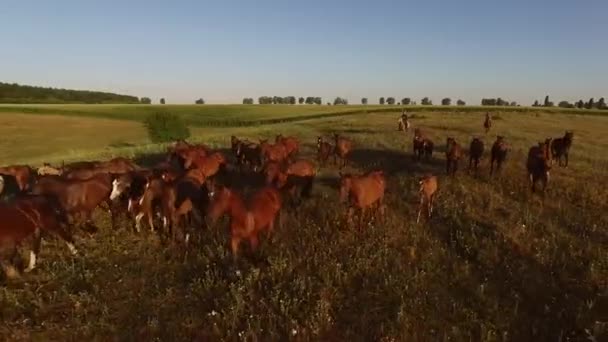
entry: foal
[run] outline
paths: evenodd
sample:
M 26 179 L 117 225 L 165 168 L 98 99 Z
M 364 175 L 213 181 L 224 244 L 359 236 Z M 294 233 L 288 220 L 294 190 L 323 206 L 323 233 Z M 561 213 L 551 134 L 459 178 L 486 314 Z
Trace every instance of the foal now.
M 422 211 L 426 208 L 427 219 L 430 219 L 433 209 L 433 204 L 435 196 L 438 186 L 437 177 L 430 175 L 426 175 L 419 181 L 420 187 L 419 191 L 420 197 L 420 202 L 417 220 L 417 223 L 419 223 Z
M 463 153 L 462 147 L 456 142 L 454 138 L 448 136 L 446 146 L 446 173 L 453 176 L 456 174 L 458 167 L 459 162 L 462 157 Z
M 247 203 L 241 194 L 237 193 L 233 190 L 223 186 L 216 186 L 210 193 L 211 203 L 208 210 L 208 215 L 213 225 L 222 215 L 227 214 L 230 219 L 230 228 L 231 250 L 235 261 L 238 256 L 240 243 L 243 239 L 249 241 L 252 252 L 256 250 L 259 243 L 259 234 L 263 231 L 267 231 L 269 235 L 274 228 L 274 222 L 279 213 L 282 203 L 281 194 L 273 187 L 268 186 L 258 190 Z

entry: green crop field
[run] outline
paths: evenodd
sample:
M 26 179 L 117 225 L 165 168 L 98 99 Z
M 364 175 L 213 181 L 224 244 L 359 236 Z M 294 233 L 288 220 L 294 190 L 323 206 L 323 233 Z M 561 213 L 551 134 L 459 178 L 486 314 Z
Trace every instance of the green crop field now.
M 398 114 L 377 106 L 176 106 L 102 105 L 12 106 L 0 106 L 0 164 L 55 162 L 128 156 L 144 163 L 146 155 L 164 150 L 163 146 L 149 143 L 140 121 L 144 114 L 160 109 L 182 114 L 192 126 L 193 139 L 221 149 L 229 147 L 229 135 L 258 139 L 282 134 L 299 136 L 303 144 L 302 158 L 314 158 L 317 136 L 338 132 L 353 139 L 356 147 L 347 171 L 385 170 L 388 178 L 386 223 L 371 223 L 361 231 L 344 226 L 345 204 L 338 203 L 336 166 L 320 166 L 312 197 L 296 207 L 285 206 L 282 224 L 270 238 L 263 237 L 259 252 L 233 264 L 228 248 L 227 219 L 200 233 L 200 241 L 183 261 L 152 232 L 134 233 L 125 217 L 119 230 L 111 231 L 107 211 L 96 211 L 97 234 L 74 231 L 80 255 L 72 257 L 63 243 L 53 238 L 44 240 L 37 270 L 0 286 L 0 337 L 4 340 L 199 340 L 432 341 L 540 341 L 608 339 L 608 192 L 605 186 L 608 182 L 608 118 L 595 111 L 553 111 L 518 108 L 492 109 L 495 123 L 487 137 L 482 132 L 483 108 L 410 108 L 413 126 L 423 128 L 436 143 L 433 161 L 419 163 L 412 160 L 412 135 L 397 131 Z M 531 194 L 526 182 L 525 161 L 528 148 L 545 138 L 562 136 L 566 129 L 575 133 L 568 169 L 554 165 L 546 194 Z M 486 147 L 480 176 L 467 175 L 464 159 L 457 178 L 444 176 L 444 144 L 450 135 L 467 148 L 472 136 L 482 137 Z M 428 224 L 416 224 L 418 177 L 429 172 L 438 175 L 440 185 L 434 216 Z M 503 135 L 512 147 L 501 177 L 488 177 L 489 150 L 496 135 Z M 23 259 L 27 262 L 27 249 L 22 249 Z

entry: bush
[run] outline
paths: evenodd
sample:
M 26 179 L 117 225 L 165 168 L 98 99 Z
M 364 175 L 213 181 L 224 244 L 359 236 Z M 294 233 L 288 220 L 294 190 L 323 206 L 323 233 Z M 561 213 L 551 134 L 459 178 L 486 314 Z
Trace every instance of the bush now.
M 144 124 L 148 132 L 148 136 L 152 142 L 157 143 L 168 142 L 178 140 L 186 139 L 191 136 L 189 129 L 183 119 L 179 116 L 175 114 L 159 112 L 160 113 L 154 113 L 150 115 L 144 120 Z

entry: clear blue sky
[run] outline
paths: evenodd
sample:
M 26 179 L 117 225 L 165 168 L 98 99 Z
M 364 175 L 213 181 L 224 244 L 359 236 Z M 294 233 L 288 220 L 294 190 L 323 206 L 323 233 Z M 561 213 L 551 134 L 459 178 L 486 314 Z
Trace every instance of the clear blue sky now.
M 266 95 L 322 96 L 326 102 L 340 95 L 357 104 L 364 95 L 375 104 L 379 96 L 410 97 L 418 101 L 427 95 L 437 103 L 442 97 L 461 98 L 476 105 L 482 97 L 501 97 L 528 104 L 549 94 L 553 100 L 608 96 L 608 1 L 604 0 L 414 1 L 298 1 L 232 0 L 212 1 L 66 1 L 0 0 L 0 81 L 49 86 L 110 91 L 150 97 L 156 102 L 163 95 L 169 103 L 191 103 L 201 96 L 211 103 L 240 102 L 243 97 Z

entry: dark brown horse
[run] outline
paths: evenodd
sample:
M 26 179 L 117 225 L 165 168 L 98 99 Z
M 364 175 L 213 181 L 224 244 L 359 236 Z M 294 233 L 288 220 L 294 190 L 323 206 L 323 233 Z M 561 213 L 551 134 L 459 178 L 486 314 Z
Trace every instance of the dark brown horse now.
M 340 198 L 341 202 L 349 201 L 349 206 L 347 214 L 347 221 L 350 226 L 356 209 L 360 211 L 359 220 L 359 229 L 362 228 L 364 219 L 367 209 L 375 206 L 380 215 L 380 219 L 383 220 L 385 209 L 383 203 L 386 185 L 385 177 L 383 171 L 372 171 L 363 175 L 355 176 L 348 174 L 340 174 Z
M 499 173 L 506 158 L 508 151 L 508 146 L 504 140 L 503 136 L 498 136 L 492 147 L 491 152 L 491 162 L 490 175 L 493 175 L 494 169 L 494 165 L 496 162 L 496 171 Z
M 473 138 L 470 144 L 469 153 L 469 164 L 468 171 L 469 173 L 473 167 L 475 172 L 477 174 L 481 158 L 482 158 L 485 149 L 484 144 L 482 140 L 478 138 Z
M 250 244 L 251 250 L 255 251 L 259 242 L 259 235 L 262 231 L 266 231 L 270 234 L 274 228 L 275 220 L 279 214 L 282 205 L 281 194 L 273 187 L 264 187 L 253 194 L 249 201 L 245 201 L 242 195 L 224 186 L 216 186 L 210 194 L 211 202 L 208 213 L 213 225 L 222 215 L 227 214 L 230 219 L 231 248 L 234 260 L 238 257 L 240 242 L 246 239 Z
M 352 152 L 354 144 L 350 139 L 343 137 L 336 133 L 334 136 L 335 145 L 334 152 L 334 164 L 337 164 L 337 158 L 340 158 L 341 162 L 340 167 L 341 168 L 347 165 L 348 158 Z
M 40 250 L 42 232 L 51 232 L 62 238 L 67 244 L 73 255 L 77 253 L 71 234 L 63 228 L 67 223 L 66 215 L 55 200 L 46 196 L 20 195 L 10 204 L 0 204 L 0 264 L 7 277 L 12 278 L 19 274 L 10 261 L 15 257 L 19 245 L 28 237 L 34 236 L 29 262 L 25 272 L 33 270 L 36 264 L 36 260 Z
M 315 166 L 310 160 L 300 159 L 290 163 L 281 163 L 271 162 L 266 165 L 264 172 L 267 185 L 272 185 L 285 190 L 292 196 L 309 197 L 311 194 L 315 176 L 316 176 L 316 170 Z
M 23 192 L 29 189 L 30 183 L 32 179 L 32 175 L 33 173 L 30 167 L 26 165 L 14 165 L 12 166 L 0 167 L 0 176 L 11 176 L 15 179 L 17 184 L 20 191 Z
M 536 183 L 540 181 L 542 184 L 542 191 L 544 192 L 548 184 L 550 176 L 549 173 L 551 166 L 550 161 L 547 157 L 550 153 L 550 147 L 547 143 L 539 142 L 539 144 L 530 148 L 526 165 L 528 174 L 529 182 L 532 192 L 536 192 Z
M 572 131 L 566 131 L 563 137 L 554 139 L 551 145 L 551 150 L 553 159 L 558 159 L 558 165 L 566 167 L 568 166 L 569 156 L 569 151 L 572 145 L 574 135 Z M 564 163 L 562 163 L 562 158 L 564 159 Z
M 204 226 L 204 215 L 208 202 L 208 192 L 205 183 L 206 178 L 203 172 L 198 169 L 191 169 L 182 177 L 172 182 L 165 184 L 162 188 L 161 203 L 161 207 L 163 222 L 163 227 L 166 232 L 173 236 L 174 241 L 182 240 L 187 243 L 189 239 L 189 234 L 184 232 L 186 220 L 189 215 L 193 215 L 198 226 Z
M 429 139 L 423 136 L 419 135 L 415 135 L 413 139 L 413 145 L 414 155 L 417 160 L 421 160 L 423 156 L 428 160 L 432 158 L 432 154 L 434 149 L 434 143 Z
M 251 168 L 255 172 L 262 166 L 263 162 L 263 157 L 260 145 L 256 144 L 252 142 L 241 142 L 237 147 L 237 163 L 242 167 L 247 166 Z
M 454 138 L 448 136 L 446 143 L 446 173 L 453 176 L 457 173 L 458 167 L 459 162 L 463 155 L 463 151 L 461 146 L 456 142 Z

